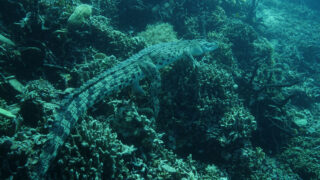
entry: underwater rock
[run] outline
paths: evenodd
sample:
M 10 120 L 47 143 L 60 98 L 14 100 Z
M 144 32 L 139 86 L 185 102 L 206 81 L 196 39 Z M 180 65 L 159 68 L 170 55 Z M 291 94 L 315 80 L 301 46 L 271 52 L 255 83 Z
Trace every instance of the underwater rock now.
M 106 54 L 102 53 L 96 53 L 96 55 L 95 53 L 93 57 L 94 59 L 95 60 L 105 60 L 107 58 Z
M 160 127 L 165 130 L 165 141 L 168 146 L 176 151 L 180 155 L 192 154 L 196 160 L 203 162 L 214 161 L 221 158 L 221 152 L 224 148 L 239 144 L 249 139 L 257 126 L 255 119 L 244 105 L 238 101 L 239 98 L 234 87 L 235 83 L 230 73 L 221 65 L 214 62 L 210 64 L 200 63 L 196 70 L 192 70 L 192 67 L 182 62 L 178 62 L 170 71 L 165 73 L 162 79 L 163 87 L 166 93 L 162 96 L 161 112 L 157 121 Z
M 109 21 L 106 17 L 98 16 L 94 16 L 91 18 L 92 32 L 92 36 L 91 38 L 95 39 L 94 47 L 99 50 L 99 51 L 109 55 L 113 55 L 117 57 L 126 58 L 145 47 L 145 42 L 140 39 L 142 38 L 132 37 L 127 34 L 113 28 Z
M 184 159 L 180 158 L 171 151 L 167 149 L 160 138 L 164 134 L 155 131 L 155 120 L 150 120 L 143 115 L 137 113 L 137 106 L 125 103 L 124 108 L 121 100 L 114 100 L 114 109 L 106 115 L 100 116 L 95 119 L 90 116 L 85 116 L 80 123 L 76 125 L 76 130 L 72 131 L 71 136 L 62 148 L 57 157 L 57 162 L 49 173 L 51 177 L 63 177 L 68 179 L 79 178 L 112 179 L 140 179 L 137 177 L 148 177 L 148 179 L 190 179 L 195 177 L 199 179 L 217 179 L 226 177 L 226 173 L 219 168 L 213 165 L 207 166 L 205 170 L 196 168 L 197 162 L 193 160 L 191 155 Z M 110 122 L 116 123 L 116 121 L 122 121 L 117 123 L 126 125 L 134 125 L 134 127 L 110 126 Z M 132 137 L 121 138 L 124 133 Z M 126 132 L 126 128 L 132 131 L 136 131 L 139 133 Z M 140 124 L 140 129 L 135 129 L 135 124 Z M 124 116 L 118 120 L 118 112 Z M 146 132 L 141 134 L 140 132 Z
M 24 88 L 24 86 L 15 78 L 13 77 L 8 79 L 8 84 L 15 90 L 19 93 L 22 93 Z
M 293 171 L 299 175 L 300 179 L 319 179 L 320 175 L 320 158 L 319 160 L 320 152 L 319 145 L 320 141 L 318 137 L 319 137 L 319 132 L 315 132 L 317 134 L 297 136 L 291 139 L 284 151 L 279 154 L 279 160 L 285 162 Z
M 69 179 L 73 179 L 77 177 L 83 178 L 90 177 L 97 179 L 108 178 L 116 177 L 123 173 L 128 173 L 126 165 L 121 162 L 128 157 L 130 157 L 137 148 L 123 144 L 117 137 L 117 136 L 111 129 L 106 121 L 101 122 L 88 116 L 76 127 L 77 130 L 72 133 L 69 141 L 65 143 L 58 155 L 58 163 L 53 167 L 52 176 L 55 177 L 65 177 Z M 56 173 L 61 172 L 63 173 Z
M 254 42 L 258 37 L 257 33 L 252 27 L 237 20 L 233 20 L 228 22 L 228 24 L 223 27 L 222 32 L 230 41 L 232 44 L 232 48 L 234 52 L 235 55 L 241 60 L 247 60 L 247 54 L 250 54 L 253 48 Z
M 309 109 L 305 109 L 303 110 L 299 108 L 299 109 L 294 106 L 289 110 L 288 110 L 290 113 L 291 118 L 292 116 L 292 120 L 294 124 L 297 128 L 299 130 L 307 130 L 307 125 L 312 122 L 315 121 L 313 117 L 311 111 L 310 113 Z
M 56 108 L 56 105 L 48 102 L 50 102 L 58 96 L 58 92 L 48 81 L 44 80 L 35 80 L 27 83 L 24 89 L 23 98 L 23 99 L 20 112 L 23 118 L 23 124 L 31 127 L 35 127 L 43 123 L 48 120 L 54 108 Z
M 84 25 L 91 15 L 92 13 L 92 7 L 89 5 L 85 4 L 81 4 L 76 7 L 74 11 L 71 15 L 68 20 L 68 28 L 77 28 L 81 26 L 82 25 Z
M 54 109 L 61 107 L 73 87 L 79 87 L 96 75 L 127 59 L 148 45 L 180 39 L 205 38 L 219 43 L 219 48 L 214 52 L 195 58 L 199 63 L 197 67 L 192 67 L 191 63 L 185 59 L 161 69 L 160 111 L 158 118 L 154 117 L 150 101 L 150 91 L 143 96 L 132 94 L 129 87 L 107 97 L 89 109 L 77 122 L 49 168 L 48 179 L 202 179 L 320 179 L 319 122 L 319 66 L 320 48 L 318 38 L 319 14 L 307 8 L 311 4 L 317 9 L 320 3 L 315 0 L 179 0 L 159 1 L 137 0 L 86 0 L 76 1 L 54 0 L 26 1 L 4 0 L 0 2 L 0 81 L 0 179 L 25 179 L 41 157 L 40 153 L 49 137 L 47 133 L 54 120 Z M 297 77 L 303 82 L 291 87 L 278 87 Z M 140 82 L 143 89 L 147 89 L 154 81 L 147 79 Z M 264 22 L 256 21 L 255 13 L 264 18 Z
M 39 134 L 35 129 L 30 128 L 30 129 L 26 128 L 23 132 L 19 132 L 15 133 L 12 137 L 2 136 L 0 139 L 0 161 L 2 166 L 3 166 L 0 170 L 0 179 L 7 179 L 10 177 L 15 177 L 21 179 L 28 177 L 28 171 L 30 171 L 31 166 L 34 161 L 33 153 L 39 153 L 40 149 L 38 145 L 43 144 L 46 140 L 43 135 Z
M 99 52 L 96 53 L 92 55 L 92 60 L 82 64 L 76 64 L 74 68 L 71 70 L 70 74 L 65 79 L 67 86 L 77 87 L 81 85 L 92 78 L 93 77 L 106 69 L 113 67 L 118 62 L 115 56 L 107 56 L 106 54 Z M 67 76 L 67 74 L 63 75 Z
M 299 127 L 303 127 L 306 126 L 308 122 L 307 119 L 303 119 L 297 118 L 292 121 Z
M 177 41 L 177 34 L 174 30 L 172 25 L 168 23 L 158 23 L 160 24 L 149 25 L 147 26 L 145 31 L 138 33 L 138 35 L 136 36 L 143 38 L 145 42 L 149 45 L 152 45 L 163 42 Z

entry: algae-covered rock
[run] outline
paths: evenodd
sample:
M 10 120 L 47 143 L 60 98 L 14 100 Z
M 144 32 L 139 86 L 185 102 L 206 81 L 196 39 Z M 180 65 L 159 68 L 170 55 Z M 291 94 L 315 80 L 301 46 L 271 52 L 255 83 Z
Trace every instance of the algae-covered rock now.
M 317 132 L 318 137 L 315 137 L 307 135 L 303 135 L 292 138 L 288 144 L 288 147 L 279 155 L 281 160 L 289 165 L 295 173 L 296 172 L 303 179 L 319 179 L 320 177 L 320 158 L 319 160 L 320 155 L 319 142 L 320 144 L 319 137 L 319 133 Z
M 23 118 L 23 124 L 29 127 L 36 127 L 42 124 L 46 123 L 54 108 L 57 108 L 57 105 L 50 103 L 52 100 L 58 96 L 58 91 L 46 80 L 36 80 L 32 81 L 29 81 L 26 85 L 24 89 L 23 97 L 24 97 L 23 101 L 21 103 L 21 108 L 20 113 Z
M 221 158 L 221 152 L 223 148 L 237 144 L 247 140 L 251 137 L 252 132 L 256 129 L 256 123 L 255 119 L 244 105 L 238 101 L 239 98 L 236 93 L 237 87 L 230 73 L 220 65 L 215 63 L 209 64 L 200 63 L 196 70 L 192 70 L 192 66 L 188 66 L 187 63 L 179 62 L 168 72 L 164 73 L 162 80 L 163 84 L 164 93 L 161 100 L 161 110 L 157 121 L 160 127 L 166 132 L 165 136 L 167 145 L 181 155 L 186 155 L 190 153 L 198 160 L 202 161 L 215 160 Z
M 23 91 L 23 87 L 24 88 L 23 84 L 20 83 L 17 79 L 13 77 L 13 78 L 8 79 L 8 82 L 13 89 L 20 93 L 24 92 Z
M 147 26 L 145 31 L 139 33 L 138 36 L 138 37 L 142 37 L 148 45 L 152 45 L 163 42 L 177 41 L 177 34 L 174 30 L 172 25 L 168 23 L 158 23 L 160 24 L 149 25 Z
M 76 7 L 74 11 L 71 15 L 68 20 L 68 27 L 72 28 L 76 28 L 86 23 L 86 22 L 91 15 L 92 13 L 92 7 L 89 5 L 85 4 L 81 4 Z
M 155 118 L 152 110 L 151 93 L 147 90 L 154 81 L 150 78 L 139 82 L 146 93 L 142 95 L 131 94 L 130 87 L 121 88 L 90 107 L 77 121 L 49 167 L 47 179 L 196 179 L 320 179 L 319 158 L 319 83 L 318 62 L 320 49 L 317 36 L 312 35 L 311 28 L 318 34 L 318 16 L 302 4 L 287 7 L 290 1 L 267 0 L 177 0 L 161 1 L 133 0 L 103 1 L 99 0 L 67 1 L 63 0 L 17 1 L 0 1 L 1 32 L 0 40 L 0 179 L 25 179 L 41 157 L 40 153 L 44 151 L 49 132 L 58 135 L 51 127 L 56 113 L 62 113 L 69 97 L 75 98 L 104 77 L 93 78 L 134 55 L 147 46 L 179 39 L 205 39 L 219 43 L 219 49 L 194 59 L 200 62 L 194 68 L 186 58 L 160 69 L 161 79 L 159 116 Z M 297 90 L 285 87 L 295 76 L 305 83 Z M 86 87 L 69 96 L 67 91 L 81 86 L 87 82 Z M 301 14 L 295 14 L 287 8 L 302 8 Z M 123 66 L 110 71 L 122 74 Z M 265 19 L 264 23 L 255 17 L 256 13 Z M 54 88 L 67 89 L 62 94 Z M 311 21 L 302 21 L 307 16 Z M 8 79 L 10 75 L 18 78 Z
M 114 28 L 110 23 L 108 19 L 108 18 L 101 16 L 93 16 L 91 19 L 91 26 L 92 34 L 91 38 L 95 40 L 94 47 L 101 52 L 106 54 L 109 55 L 113 55 L 117 57 L 118 58 L 127 58 L 140 50 L 144 47 L 145 47 L 145 43 L 140 39 L 142 38 L 133 37 L 121 31 Z

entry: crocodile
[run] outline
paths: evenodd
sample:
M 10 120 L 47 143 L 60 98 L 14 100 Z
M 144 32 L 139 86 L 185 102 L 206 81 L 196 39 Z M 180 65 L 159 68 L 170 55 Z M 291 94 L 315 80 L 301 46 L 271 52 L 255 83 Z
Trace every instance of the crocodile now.
M 132 85 L 134 89 L 141 91 L 142 89 L 139 85 L 139 81 L 145 78 L 150 78 L 150 92 L 153 103 L 155 117 L 159 111 L 159 101 L 157 98 L 157 91 L 161 85 L 161 82 L 159 70 L 167 65 L 185 57 L 190 58 L 195 64 L 196 62 L 193 56 L 198 56 L 211 51 L 215 50 L 218 46 L 216 42 L 212 42 L 202 39 L 196 39 L 194 40 L 182 40 L 171 42 L 157 44 L 146 48 L 137 53 L 126 60 L 111 68 L 106 70 L 97 76 L 88 81 L 65 98 L 61 103 L 60 107 L 54 113 L 54 121 L 49 129 L 48 140 L 44 143 L 39 160 L 30 176 L 34 179 L 45 179 L 46 175 L 51 163 L 55 158 L 60 147 L 62 146 L 80 117 L 91 107 L 97 102 L 109 95 L 126 87 Z

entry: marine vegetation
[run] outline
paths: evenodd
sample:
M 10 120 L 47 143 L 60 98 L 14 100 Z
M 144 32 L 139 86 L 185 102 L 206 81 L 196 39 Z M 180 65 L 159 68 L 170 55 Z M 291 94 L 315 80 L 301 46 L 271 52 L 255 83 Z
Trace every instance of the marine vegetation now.
M 170 0 L 166 1 L 144 0 L 49 0 L 23 1 L 5 0 L 0 3 L 0 179 L 185 179 L 217 180 L 236 179 L 320 179 L 319 113 L 320 105 L 320 42 L 320 7 L 317 0 Z

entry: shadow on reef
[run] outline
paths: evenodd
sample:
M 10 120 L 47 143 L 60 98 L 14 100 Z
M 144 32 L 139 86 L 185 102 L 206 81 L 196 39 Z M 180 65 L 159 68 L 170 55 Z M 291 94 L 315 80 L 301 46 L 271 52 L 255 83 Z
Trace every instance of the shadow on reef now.
M 286 144 L 291 137 L 295 136 L 296 131 L 293 123 L 291 119 L 288 119 L 288 116 L 285 105 L 292 99 L 297 95 L 293 94 L 285 96 L 281 90 L 283 88 L 287 87 L 291 87 L 299 83 L 297 79 L 290 83 L 274 83 L 274 80 L 272 80 L 273 73 L 269 72 L 266 78 L 264 83 L 259 83 L 255 81 L 255 75 L 256 77 L 259 67 L 258 63 L 250 74 L 252 75 L 247 80 L 239 78 L 235 81 L 239 84 L 239 93 L 245 100 L 244 102 L 249 109 L 252 114 L 256 119 L 258 126 L 257 131 L 253 133 L 252 141 L 255 146 L 261 147 L 270 153 L 274 154 L 279 152 L 282 147 Z

